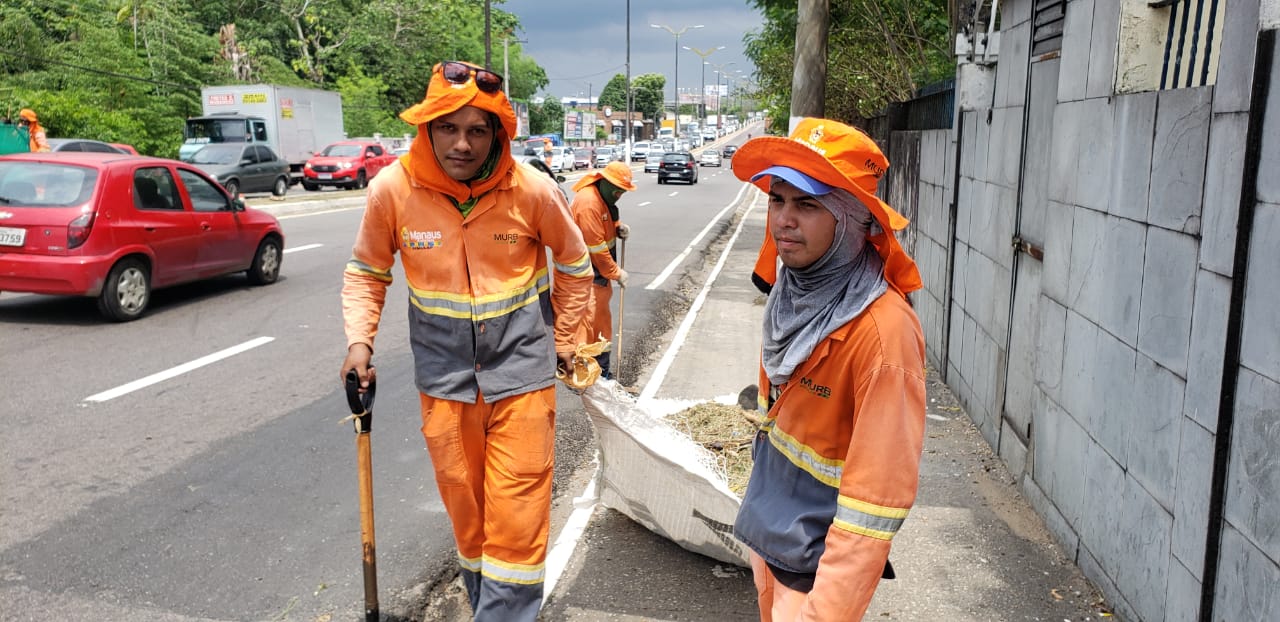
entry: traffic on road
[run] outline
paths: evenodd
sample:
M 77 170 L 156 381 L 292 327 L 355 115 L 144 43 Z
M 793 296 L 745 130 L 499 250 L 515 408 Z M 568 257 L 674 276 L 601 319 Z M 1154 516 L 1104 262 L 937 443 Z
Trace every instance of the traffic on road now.
M 324 188 L 271 201 L 269 194 L 248 195 L 239 220 L 260 212 L 279 228 L 270 264 L 260 251 L 220 276 L 148 290 L 145 312 L 129 323 L 109 322 L 99 314 L 97 301 L 61 292 L 0 291 L 0 321 L 5 351 L 0 370 L 13 390 L 6 401 L 15 432 L 3 442 L 0 537 L 6 567 L 0 601 L 20 619 L 98 620 L 223 619 L 354 619 L 360 610 L 361 588 L 356 463 L 344 396 L 334 372 L 345 348 L 338 288 L 363 211 L 365 189 Z M 456 568 L 454 543 L 423 446 L 405 318 L 408 304 L 397 267 L 387 301 L 377 355 L 380 388 L 372 444 L 378 539 L 378 566 L 384 612 L 416 620 Z M 698 259 L 734 217 L 745 190 L 728 169 L 704 169 L 697 185 L 667 186 L 644 174 L 633 164 L 638 187 L 619 204 L 632 232 L 623 258 L 631 283 L 622 329 L 626 355 L 618 371 L 621 383 L 635 383 L 662 342 L 672 309 L 689 304 L 680 290 L 682 274 L 704 268 Z M 558 395 L 553 541 L 594 455 L 591 427 L 575 395 L 560 388 Z M 184 204 L 198 201 L 189 184 L 209 178 L 192 169 L 174 198 Z M 559 172 L 565 191 L 590 168 Z

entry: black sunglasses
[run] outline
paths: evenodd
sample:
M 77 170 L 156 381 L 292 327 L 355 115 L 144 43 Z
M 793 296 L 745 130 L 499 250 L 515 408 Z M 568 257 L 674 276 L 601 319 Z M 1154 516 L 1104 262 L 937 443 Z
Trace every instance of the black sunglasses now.
M 442 74 L 447 81 L 454 84 L 466 84 L 474 76 L 477 88 L 486 93 L 494 93 L 501 89 L 503 79 L 500 75 L 488 70 L 474 67 L 458 61 L 447 61 L 442 63 Z

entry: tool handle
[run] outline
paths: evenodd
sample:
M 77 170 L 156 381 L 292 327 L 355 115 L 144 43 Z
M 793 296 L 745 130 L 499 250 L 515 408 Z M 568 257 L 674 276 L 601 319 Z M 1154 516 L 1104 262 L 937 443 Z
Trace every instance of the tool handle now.
M 356 433 L 368 433 L 371 428 L 371 410 L 376 394 L 376 379 L 371 378 L 365 392 L 361 394 L 359 377 L 356 370 L 348 370 L 345 380 L 345 391 L 349 407 L 355 419 L 355 427 Z M 369 369 L 373 369 L 372 365 Z

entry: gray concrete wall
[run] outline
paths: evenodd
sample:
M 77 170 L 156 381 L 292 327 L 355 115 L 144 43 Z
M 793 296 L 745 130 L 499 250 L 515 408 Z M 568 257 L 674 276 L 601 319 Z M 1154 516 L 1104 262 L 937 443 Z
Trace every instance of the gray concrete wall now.
M 962 128 L 957 165 L 955 133 L 922 133 L 915 254 L 927 287 L 916 299 L 932 363 L 943 366 L 947 380 L 986 439 L 1021 479 L 1024 491 L 1054 533 L 1125 620 L 1195 620 L 1199 609 L 1229 310 L 1256 38 L 1267 17 L 1256 0 L 1228 3 L 1216 86 L 1117 95 L 1113 92 L 1120 4 L 1103 0 L 1074 0 L 1068 4 L 1062 51 L 1056 55 L 1028 58 L 1031 0 L 1002 2 L 1002 44 L 989 103 L 968 101 L 956 114 Z M 1214 617 L 1225 620 L 1280 619 L 1280 452 L 1280 287 L 1280 118 L 1280 88 L 1271 89 L 1247 276 L 1240 357 Z M 1042 259 L 1012 250 L 1015 236 L 1044 252 Z M 954 210 L 950 207 L 955 166 L 960 170 Z

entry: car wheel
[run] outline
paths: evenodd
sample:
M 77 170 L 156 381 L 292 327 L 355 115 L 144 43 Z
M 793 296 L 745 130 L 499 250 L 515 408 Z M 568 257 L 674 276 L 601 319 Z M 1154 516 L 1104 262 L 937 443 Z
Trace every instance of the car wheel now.
M 247 272 L 247 276 L 250 282 L 255 285 L 265 285 L 273 283 L 278 279 L 282 256 L 280 239 L 273 237 L 268 237 L 259 244 L 252 263 Z
M 131 257 L 122 260 L 113 266 L 108 275 L 98 298 L 98 306 L 101 313 L 110 320 L 119 322 L 130 321 L 139 318 L 148 306 L 151 291 L 149 270 L 144 262 L 139 259 Z
M 240 192 L 240 185 L 237 179 L 229 179 L 224 185 L 224 187 L 229 194 L 234 198 L 238 197 Z
M 318 190 L 319 186 L 303 180 L 302 185 L 303 189 L 307 191 L 313 191 Z
M 365 170 L 361 169 L 357 174 L 356 179 L 354 183 L 354 189 L 364 189 L 367 185 L 367 178 Z
M 278 177 L 274 184 L 272 194 L 277 197 L 283 197 L 286 195 L 289 185 L 289 181 L 287 177 Z

